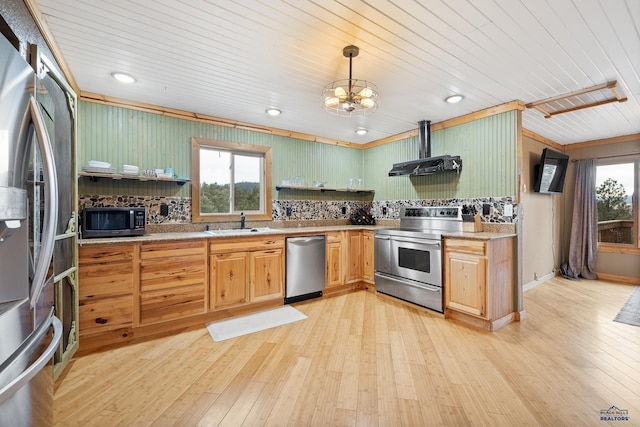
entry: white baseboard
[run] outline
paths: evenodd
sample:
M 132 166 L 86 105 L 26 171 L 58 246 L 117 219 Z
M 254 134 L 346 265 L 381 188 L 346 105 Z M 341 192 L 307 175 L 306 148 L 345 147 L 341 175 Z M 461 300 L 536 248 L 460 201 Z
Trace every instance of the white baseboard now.
M 525 292 L 546 281 L 554 277 L 555 273 L 553 272 L 541 277 L 537 280 L 527 283 L 523 285 L 523 292 Z

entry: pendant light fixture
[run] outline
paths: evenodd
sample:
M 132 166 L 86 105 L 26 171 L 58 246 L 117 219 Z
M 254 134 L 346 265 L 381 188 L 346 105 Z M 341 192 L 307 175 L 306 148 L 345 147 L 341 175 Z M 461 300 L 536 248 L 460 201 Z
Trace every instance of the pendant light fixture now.
M 357 116 L 365 116 L 375 111 L 379 104 L 379 94 L 376 86 L 372 83 L 365 80 L 354 79 L 352 76 L 352 59 L 359 54 L 359 48 L 350 44 L 343 49 L 343 55 L 349 59 L 349 78 L 335 81 L 329 84 L 323 89 L 322 96 L 323 108 L 334 115 L 350 117 Z

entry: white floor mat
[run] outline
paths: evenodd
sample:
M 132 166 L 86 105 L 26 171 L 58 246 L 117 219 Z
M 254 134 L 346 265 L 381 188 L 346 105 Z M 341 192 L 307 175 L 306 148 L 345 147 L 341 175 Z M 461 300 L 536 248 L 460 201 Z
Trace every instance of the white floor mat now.
M 305 319 L 308 317 L 290 305 L 287 305 L 282 307 L 220 321 L 211 322 L 207 324 L 207 330 L 216 342 L 264 330 Z

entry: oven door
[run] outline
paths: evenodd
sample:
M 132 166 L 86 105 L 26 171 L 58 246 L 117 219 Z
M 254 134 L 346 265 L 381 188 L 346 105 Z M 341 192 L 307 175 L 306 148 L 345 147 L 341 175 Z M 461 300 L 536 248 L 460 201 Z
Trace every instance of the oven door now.
M 390 274 L 415 281 L 442 287 L 442 265 L 441 242 L 438 240 L 397 236 L 391 236 L 390 241 L 391 253 Z

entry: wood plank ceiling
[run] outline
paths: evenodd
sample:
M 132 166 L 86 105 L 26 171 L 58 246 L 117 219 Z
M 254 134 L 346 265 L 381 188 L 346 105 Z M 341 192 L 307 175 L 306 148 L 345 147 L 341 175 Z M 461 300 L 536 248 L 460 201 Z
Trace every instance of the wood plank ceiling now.
M 530 108 L 523 112 L 523 127 L 561 144 L 640 133 L 640 2 L 636 0 L 457 0 L 404 1 L 384 0 L 273 0 L 107 0 L 87 2 L 76 0 L 27 0 L 37 7 L 81 92 L 98 94 L 354 143 L 366 143 L 415 129 L 419 120 L 441 121 L 515 100 L 528 103 L 616 80 L 618 89 L 627 100 L 546 118 L 540 112 Z M 341 50 L 352 43 L 360 48 L 360 55 L 353 59 L 353 77 L 375 82 L 381 94 L 381 105 L 375 113 L 363 118 L 333 117 L 322 109 L 320 95 L 325 84 L 348 77 L 349 62 Z M 137 78 L 136 84 L 124 86 L 110 77 L 112 71 L 124 71 Z M 446 104 L 443 99 L 452 94 L 462 94 L 466 98 L 458 104 Z M 274 106 L 284 111 L 279 117 L 268 117 L 264 110 Z M 355 135 L 357 127 L 370 130 L 366 136 Z

